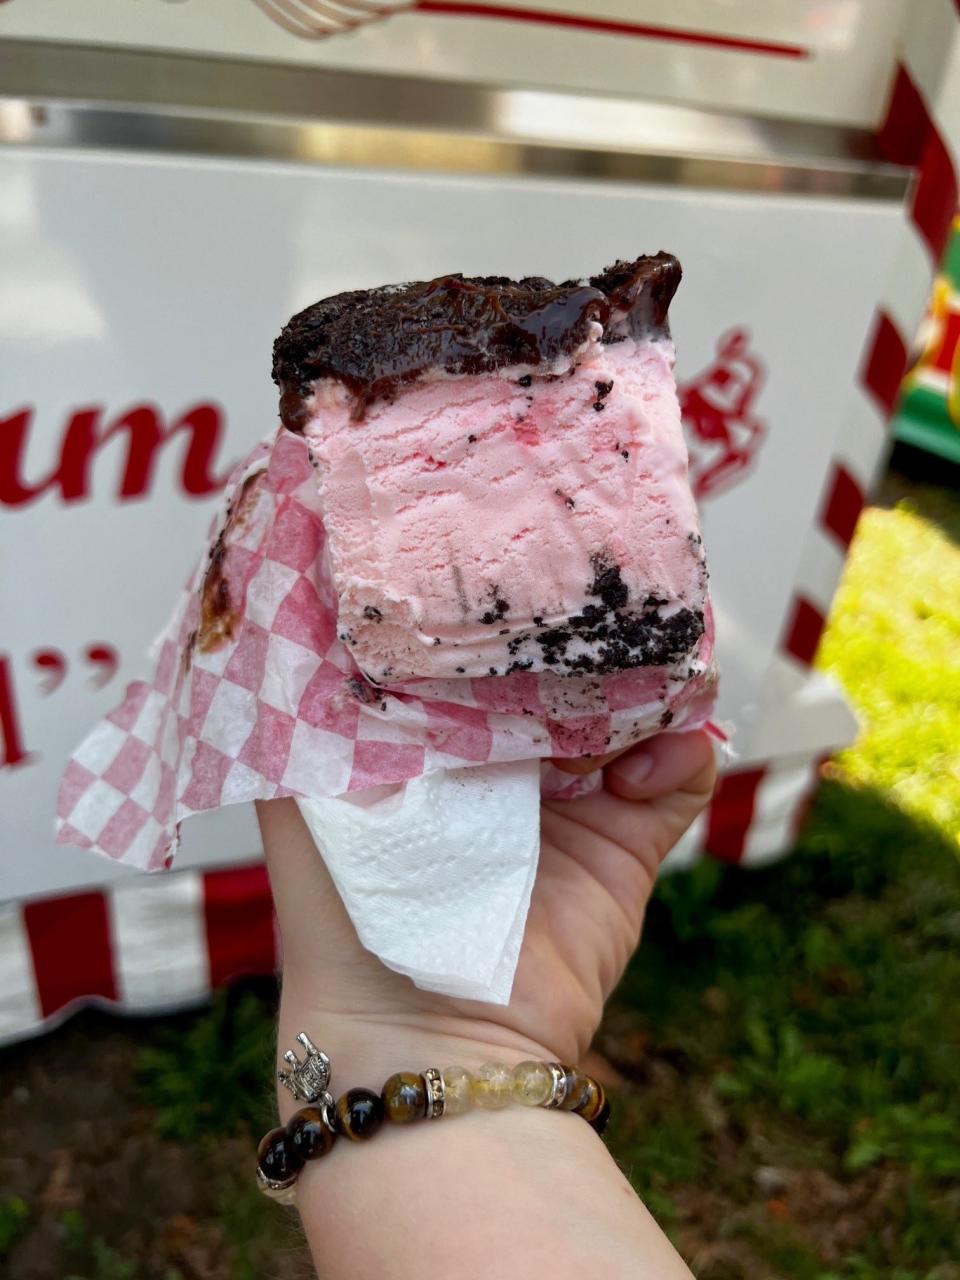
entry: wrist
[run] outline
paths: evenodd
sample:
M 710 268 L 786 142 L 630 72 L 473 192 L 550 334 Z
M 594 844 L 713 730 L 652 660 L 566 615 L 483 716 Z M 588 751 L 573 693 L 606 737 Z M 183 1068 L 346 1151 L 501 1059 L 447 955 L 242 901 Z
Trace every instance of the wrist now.
M 414 1124 L 389 1124 L 360 1150 L 342 1136 L 328 1155 L 307 1162 L 296 1180 L 296 1202 L 320 1275 L 371 1280 L 387 1275 L 414 1280 L 437 1280 L 454 1275 L 470 1280 L 491 1275 L 549 1274 L 563 1280 L 593 1273 L 624 1280 L 637 1274 L 638 1258 L 663 1280 L 691 1280 L 586 1121 L 568 1110 L 516 1104 L 490 1110 L 482 1106 Z M 281 1050 L 302 1028 L 331 1058 L 330 1091 L 336 1095 L 356 1085 L 378 1091 L 393 1072 L 456 1065 L 471 1069 L 491 1060 L 508 1063 L 553 1057 L 543 1045 L 500 1028 L 478 1037 L 476 1023 L 462 1028 L 455 1020 L 387 1019 L 311 1010 L 286 996 L 281 1018 Z M 283 1090 L 281 1113 L 285 1122 L 300 1105 Z
M 397 1071 L 420 1072 L 431 1066 L 442 1070 L 456 1065 L 472 1070 L 487 1062 L 500 1062 L 512 1067 L 525 1060 L 549 1061 L 558 1055 L 535 1040 L 503 1026 L 453 1014 L 397 1012 L 393 1014 L 358 1012 L 332 1012 L 295 1000 L 284 987 L 278 1024 L 277 1069 L 285 1067 L 283 1052 L 297 1048 L 296 1035 L 303 1030 L 331 1059 L 330 1091 L 335 1097 L 352 1087 L 364 1087 L 379 1092 L 386 1080 Z M 279 1110 L 284 1122 L 300 1105 L 286 1088 L 278 1085 Z

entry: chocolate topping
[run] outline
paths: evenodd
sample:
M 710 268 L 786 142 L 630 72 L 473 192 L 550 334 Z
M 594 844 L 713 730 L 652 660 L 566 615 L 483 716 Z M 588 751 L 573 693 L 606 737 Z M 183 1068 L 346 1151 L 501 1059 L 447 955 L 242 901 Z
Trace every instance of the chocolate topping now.
M 274 344 L 273 376 L 281 391 L 280 410 L 285 427 L 301 431 L 306 417 L 304 402 L 316 380 L 326 378 L 341 382 L 353 397 L 353 416 L 360 419 L 370 402 L 388 397 L 434 368 L 453 374 L 484 374 L 503 367 L 549 365 L 575 354 L 590 337 L 592 321 L 602 324 L 604 342 L 651 332 L 666 332 L 668 305 L 680 281 L 681 267 L 673 256 L 662 252 L 630 263 L 618 262 L 587 282 L 568 281 L 558 285 L 544 278 L 465 277 L 453 274 L 430 281 L 347 292 L 318 302 L 293 317 Z
M 681 269 L 679 260 L 661 250 L 656 256 L 642 257 L 630 263 L 619 261 L 590 280 L 591 286 L 603 292 L 613 309 L 611 320 L 604 333 L 605 342 L 626 336 L 639 337 L 645 333 L 666 331 L 669 305 L 680 283 Z

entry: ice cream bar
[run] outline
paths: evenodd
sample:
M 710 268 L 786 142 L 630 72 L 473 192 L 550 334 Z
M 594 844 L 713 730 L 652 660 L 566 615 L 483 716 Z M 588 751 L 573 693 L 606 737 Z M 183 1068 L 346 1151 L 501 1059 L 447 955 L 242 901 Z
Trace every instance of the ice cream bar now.
M 320 490 L 330 567 L 338 599 L 338 632 L 360 668 L 374 682 L 503 676 L 520 671 L 593 678 L 645 667 L 652 678 L 702 676 L 704 665 L 693 661 L 704 637 L 708 582 L 680 424 L 666 311 L 682 275 L 676 258 L 661 253 L 611 267 L 585 282 L 446 276 L 436 280 L 346 293 L 319 302 L 293 317 L 275 344 L 274 368 L 285 426 L 306 438 Z
M 717 687 L 703 548 L 687 478 L 666 313 L 681 273 L 675 259 L 664 253 L 615 266 L 585 282 L 448 278 L 330 297 L 293 318 L 274 347 L 283 418 L 233 471 L 201 561 L 159 641 L 153 675 L 129 685 L 123 701 L 87 737 L 65 771 L 58 799 L 58 838 L 150 871 L 169 865 L 183 819 L 236 803 L 291 795 L 312 804 L 388 787 L 407 815 L 378 864 L 395 903 L 436 897 L 438 859 L 455 866 L 465 844 L 450 824 L 449 787 L 428 814 L 418 779 L 450 780 L 464 810 L 460 771 L 476 768 L 472 796 L 522 782 L 520 807 L 475 844 L 486 880 L 471 878 L 468 898 L 498 919 L 519 922 L 511 937 L 518 945 L 536 861 L 538 796 L 568 800 L 599 784 L 597 773 L 579 778 L 533 761 L 617 751 L 654 734 L 709 727 Z M 445 911 L 406 957 L 412 975 L 427 952 L 494 999 L 508 992 L 516 953 L 485 941 L 471 971 L 460 973 L 460 939 L 444 936 Z M 369 890 L 370 844 L 362 833 L 339 849 L 361 888 L 342 894 L 355 921 L 381 909 Z M 428 817 L 432 855 L 414 834 Z M 343 832 L 357 832 L 345 800 Z M 495 969 L 507 986 L 489 985 Z

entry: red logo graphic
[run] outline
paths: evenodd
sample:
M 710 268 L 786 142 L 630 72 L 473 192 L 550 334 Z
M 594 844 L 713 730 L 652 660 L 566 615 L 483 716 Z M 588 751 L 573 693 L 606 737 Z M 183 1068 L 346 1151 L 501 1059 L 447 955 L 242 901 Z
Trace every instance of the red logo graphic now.
M 765 424 L 753 416 L 752 406 L 766 378 L 760 360 L 748 353 L 749 333 L 746 329 L 733 329 L 724 334 L 717 343 L 715 361 L 690 381 L 679 387 L 679 398 L 690 459 L 690 483 L 697 501 L 716 496 L 744 478 L 766 435 Z

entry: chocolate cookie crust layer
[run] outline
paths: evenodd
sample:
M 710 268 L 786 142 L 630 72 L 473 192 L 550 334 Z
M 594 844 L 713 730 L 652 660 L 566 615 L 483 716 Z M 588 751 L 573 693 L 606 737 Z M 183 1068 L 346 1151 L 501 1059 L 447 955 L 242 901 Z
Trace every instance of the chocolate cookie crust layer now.
M 306 419 L 305 401 L 317 379 L 331 379 L 345 385 L 353 400 L 353 417 L 360 418 L 372 402 L 389 397 L 435 368 L 451 374 L 485 374 L 504 367 L 526 366 L 550 373 L 557 364 L 574 358 L 601 324 L 605 343 L 644 333 L 667 332 L 667 310 L 681 278 L 680 264 L 672 255 L 662 252 L 630 262 L 618 262 L 587 281 L 556 283 L 543 278 L 467 277 L 453 274 L 429 281 L 346 292 L 318 302 L 293 316 L 274 344 L 273 376 L 280 389 L 281 419 L 290 430 L 301 430 Z

